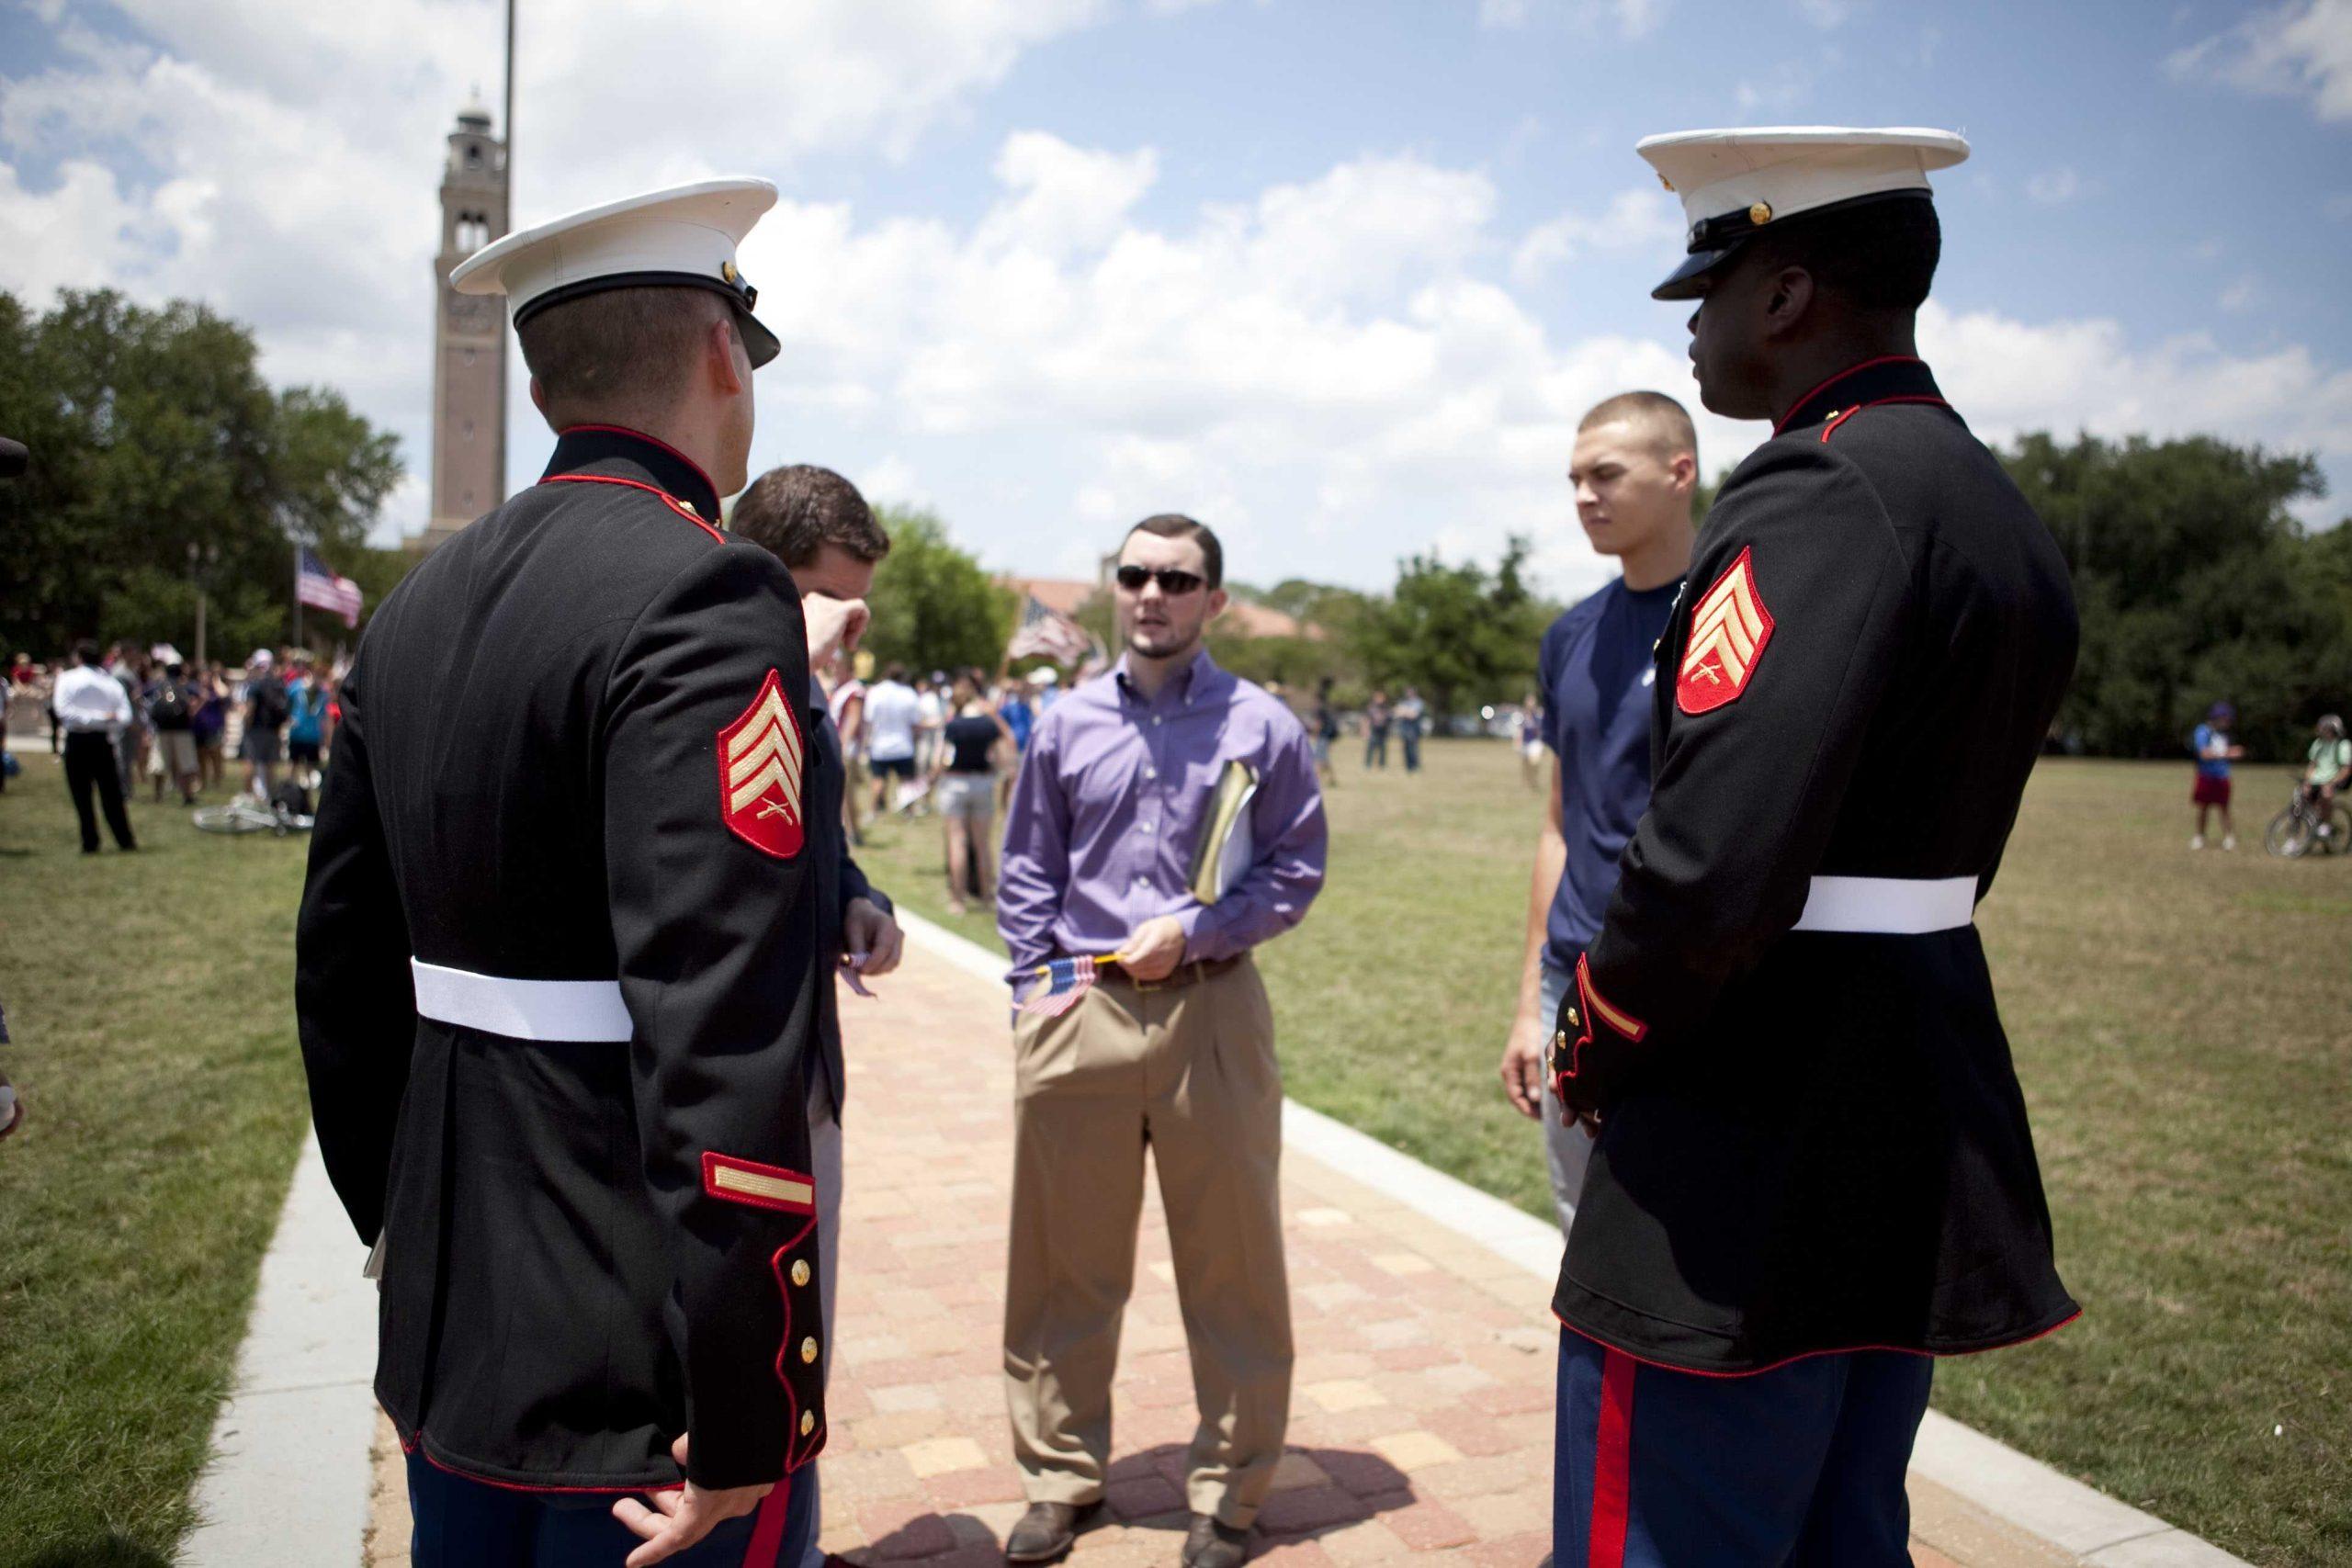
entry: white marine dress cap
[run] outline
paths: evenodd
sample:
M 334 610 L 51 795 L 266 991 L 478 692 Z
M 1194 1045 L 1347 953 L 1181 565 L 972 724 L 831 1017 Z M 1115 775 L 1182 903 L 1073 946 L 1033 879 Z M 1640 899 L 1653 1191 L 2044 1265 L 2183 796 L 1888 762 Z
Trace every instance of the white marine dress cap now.
M 1635 149 L 1682 202 L 1689 228 L 1687 258 L 1651 295 L 1661 301 L 1696 298 L 1703 292 L 1702 278 L 1768 226 L 1800 215 L 1892 199 L 1931 199 L 1928 172 L 1958 164 L 1970 154 L 1967 141 L 1953 131 L 1917 128 L 1775 127 L 1685 131 L 1644 138 Z
M 600 290 L 632 287 L 690 286 L 708 288 L 732 301 L 752 365 L 759 367 L 777 355 L 779 341 L 752 312 L 758 295 L 736 265 L 741 241 L 777 199 L 776 186 L 763 178 L 738 176 L 711 179 L 650 192 L 570 213 L 501 238 L 458 265 L 450 275 L 451 286 L 463 294 L 508 296 L 517 328 L 546 307 Z

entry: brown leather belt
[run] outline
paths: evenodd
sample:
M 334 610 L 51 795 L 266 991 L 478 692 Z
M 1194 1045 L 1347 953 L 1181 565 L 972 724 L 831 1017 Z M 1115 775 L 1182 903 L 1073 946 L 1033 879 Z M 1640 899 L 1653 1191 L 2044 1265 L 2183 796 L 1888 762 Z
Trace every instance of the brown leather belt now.
M 1140 992 L 1155 992 L 1182 988 L 1230 972 L 1247 960 L 1245 953 L 1216 960 L 1197 961 L 1182 964 L 1159 980 L 1145 981 L 1135 978 L 1115 964 L 1105 967 L 1104 977 L 1116 979 Z

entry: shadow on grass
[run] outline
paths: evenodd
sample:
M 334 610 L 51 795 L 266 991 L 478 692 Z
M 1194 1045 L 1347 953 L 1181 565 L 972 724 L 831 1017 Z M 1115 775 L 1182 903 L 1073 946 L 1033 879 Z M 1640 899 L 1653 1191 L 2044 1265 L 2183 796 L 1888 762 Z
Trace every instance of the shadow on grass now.
M 112 1533 L 85 1542 L 50 1548 L 38 1556 L 19 1560 L 21 1568 L 170 1568 L 170 1559 L 153 1550 Z
M 1377 1454 L 1345 1449 L 1291 1447 L 1285 1453 L 1286 1467 L 1304 1460 L 1313 1470 L 1306 1483 L 1273 1492 L 1261 1508 L 1252 1546 L 1252 1557 L 1276 1546 L 1310 1540 L 1418 1502 L 1408 1476 Z M 1081 1537 L 1114 1526 L 1182 1535 L 1191 1520 L 1182 1488 L 1188 1450 L 1171 1442 L 1114 1461 L 1107 1473 L 1107 1506 L 1077 1531 Z M 1002 1562 L 1001 1538 L 970 1513 L 920 1514 L 888 1535 L 847 1555 L 850 1563 L 921 1563 L 926 1568 L 977 1568 Z

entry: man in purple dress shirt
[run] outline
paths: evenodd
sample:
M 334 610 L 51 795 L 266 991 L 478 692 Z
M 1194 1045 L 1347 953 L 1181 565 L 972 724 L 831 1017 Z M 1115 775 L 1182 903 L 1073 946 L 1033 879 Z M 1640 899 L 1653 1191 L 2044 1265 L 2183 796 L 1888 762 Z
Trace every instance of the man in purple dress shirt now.
M 1127 648 L 1114 670 L 1075 689 L 1039 720 L 1011 801 L 998 911 L 1017 983 L 1051 958 L 1117 953 L 1069 1011 L 1016 1018 L 1016 1148 L 1004 1347 L 1014 1449 L 1031 1506 L 1007 1540 L 1007 1559 L 1030 1563 L 1058 1557 L 1103 1497 L 1117 1340 L 1134 1269 L 1147 1143 L 1159 1173 L 1200 1410 L 1188 1463 L 1185 1568 L 1235 1568 L 1283 1448 L 1294 1359 L 1278 1191 L 1282 1092 L 1268 999 L 1249 953 L 1300 919 L 1323 881 L 1327 833 L 1310 742 L 1288 707 L 1217 667 L 1201 643 L 1205 626 L 1225 605 L 1218 540 L 1195 520 L 1163 514 L 1136 525 L 1120 549 L 1115 598 Z M 1204 906 L 1188 887 L 1190 869 L 1222 772 L 1234 761 L 1253 770 L 1259 784 L 1247 807 L 1251 864 L 1220 897 Z

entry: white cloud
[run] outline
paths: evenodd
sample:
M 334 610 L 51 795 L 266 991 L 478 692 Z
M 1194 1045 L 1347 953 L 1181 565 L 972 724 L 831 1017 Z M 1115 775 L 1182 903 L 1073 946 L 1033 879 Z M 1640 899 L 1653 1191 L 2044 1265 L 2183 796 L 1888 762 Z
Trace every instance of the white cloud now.
M 1797 0 L 1797 8 L 1807 22 L 1823 30 L 1835 30 L 1867 7 L 1868 0 Z
M 1668 0 L 1571 0 L 1560 8 L 1569 26 L 1588 33 L 1609 29 L 1628 42 L 1647 37 L 1662 25 Z M 1535 0 L 1479 0 L 1478 25 L 1490 30 L 1524 28 L 1535 14 Z
M 1982 437 L 1997 443 L 2027 430 L 2049 430 L 2064 438 L 2079 430 L 2115 439 L 2138 433 L 2162 438 L 2204 433 L 2270 448 L 2310 451 L 2341 473 L 2352 468 L 2352 370 L 2324 367 L 2303 344 L 2251 353 L 2234 352 L 2208 333 L 2185 333 L 2153 344 L 2136 344 L 2112 319 L 2098 318 L 2030 324 L 1989 311 L 1952 312 L 1931 301 L 1919 320 L 1922 351 L 1935 367 L 1941 387 Z
M 2025 189 L 2029 197 L 2036 203 L 2047 206 L 2064 205 L 2075 199 L 2084 189 L 2083 182 L 2072 166 L 2062 165 L 2037 173 L 2027 179 Z
M 1770 68 L 1758 76 L 1742 79 L 1734 86 L 1734 101 L 1741 116 L 1752 118 L 1761 113 L 1782 114 L 1800 106 L 1812 96 L 1816 75 L 1815 68 L 1804 62 L 1792 61 Z
M 2352 120 L 2352 0 L 2289 0 L 2166 57 L 2165 69 L 2177 79 L 2216 78 L 2248 92 L 2308 98 L 2322 121 Z
M 40 303 L 60 286 L 115 285 L 143 299 L 194 297 L 254 326 L 274 378 L 330 380 L 401 437 L 412 466 L 426 462 L 435 169 L 457 107 L 498 68 L 501 11 L 483 0 L 379 0 L 363 7 L 266 0 L 197 7 L 175 0 L 121 0 L 116 8 L 141 40 L 106 39 L 61 11 L 47 17 L 57 58 L 48 70 L 0 83 L 0 285 Z M 904 155 L 921 135 L 1002 78 L 1023 51 L 1096 18 L 1104 0 L 862 0 L 856 5 L 788 6 L 716 0 L 681 10 L 623 0 L 580 0 L 556 20 L 526 9 L 520 39 L 518 216 L 525 222 L 588 200 L 752 164 L 785 179 L 818 155 L 861 148 Z M 1097 168 L 1082 199 L 1115 200 L 1117 179 L 1149 181 L 1143 168 Z M 413 491 L 394 497 L 387 533 L 421 525 Z M 1081 209 L 1060 214 L 1074 243 L 1100 237 Z M 1038 187 L 1069 190 L 1078 174 L 1035 171 Z M 25 169 L 56 169 L 29 187 Z
M 1512 252 L 1511 269 L 1513 280 L 1524 288 L 1537 284 L 1556 265 L 1573 260 L 1585 251 L 1655 250 L 1666 254 L 1685 234 L 1680 209 L 1663 190 L 1637 188 L 1618 193 L 1598 217 L 1573 211 L 1564 213 L 1530 231 Z
M 2219 309 L 2228 312 L 2242 312 L 2254 307 L 2261 299 L 2258 281 L 2249 275 L 2238 278 L 2226 288 L 2218 298 Z

